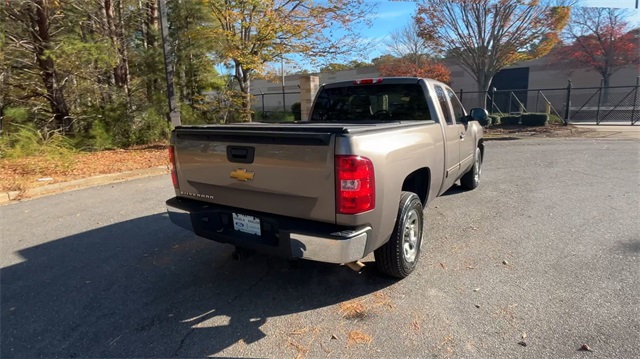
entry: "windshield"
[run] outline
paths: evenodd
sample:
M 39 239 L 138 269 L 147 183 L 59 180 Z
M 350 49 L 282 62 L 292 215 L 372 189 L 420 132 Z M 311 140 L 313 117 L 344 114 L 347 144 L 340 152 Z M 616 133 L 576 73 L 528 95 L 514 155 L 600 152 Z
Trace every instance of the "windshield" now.
M 373 120 L 388 121 L 418 120 L 426 121 L 431 119 L 425 96 L 420 85 L 416 84 L 377 84 L 373 85 L 348 86 L 335 88 L 323 88 L 317 98 L 309 121 L 320 122 L 371 121 Z

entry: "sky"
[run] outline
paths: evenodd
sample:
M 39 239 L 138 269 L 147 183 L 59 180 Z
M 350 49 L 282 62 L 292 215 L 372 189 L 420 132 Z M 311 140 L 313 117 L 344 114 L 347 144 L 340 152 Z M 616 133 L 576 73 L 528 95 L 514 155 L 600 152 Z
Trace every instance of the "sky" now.
M 365 1 L 375 1 L 378 5 L 377 13 L 372 15 L 374 25 L 370 28 L 364 28 L 359 31 L 366 40 L 372 40 L 377 44 L 370 49 L 363 58 L 355 58 L 353 59 L 369 62 L 380 55 L 390 53 L 384 44 L 385 39 L 393 32 L 401 29 L 408 25 L 414 15 L 417 6 L 415 1 L 370 0 Z M 600 7 L 635 8 L 636 0 L 580 0 L 581 6 Z M 310 67 L 300 56 L 292 55 L 287 55 L 287 60 L 289 64 L 285 65 L 285 73 L 294 73 L 301 69 L 306 69 L 312 72 L 317 71 L 317 68 Z M 640 23 L 639 11 L 632 11 L 631 13 L 634 18 L 629 20 L 633 22 Z M 274 68 L 279 70 L 280 62 L 270 64 Z M 218 70 L 222 73 L 226 70 L 221 66 Z
M 378 13 L 375 18 L 373 27 L 364 31 L 368 38 L 378 40 L 381 44 L 389 34 L 402 28 L 408 24 L 411 20 L 412 15 L 415 13 L 416 3 L 411 1 L 378 1 L 379 6 Z M 582 6 L 597 7 L 635 8 L 636 0 L 581 0 Z M 383 45 L 377 47 L 381 50 L 375 50 L 371 52 L 366 60 L 370 60 L 384 53 L 388 53 Z M 639 12 L 634 12 L 636 23 L 640 22 Z

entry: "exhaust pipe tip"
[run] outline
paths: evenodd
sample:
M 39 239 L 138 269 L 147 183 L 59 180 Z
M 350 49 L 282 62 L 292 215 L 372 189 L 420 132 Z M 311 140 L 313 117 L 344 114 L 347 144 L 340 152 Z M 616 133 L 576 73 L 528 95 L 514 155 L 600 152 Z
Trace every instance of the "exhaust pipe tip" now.
M 365 266 L 365 264 L 360 261 L 356 261 L 352 262 L 346 263 L 344 265 L 356 272 L 359 273 Z

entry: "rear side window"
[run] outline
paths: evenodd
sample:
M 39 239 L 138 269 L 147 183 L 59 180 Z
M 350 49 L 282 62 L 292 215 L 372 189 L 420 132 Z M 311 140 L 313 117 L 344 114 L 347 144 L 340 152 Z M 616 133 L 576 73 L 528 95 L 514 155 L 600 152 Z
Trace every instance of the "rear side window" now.
M 464 109 L 462 105 L 455 94 L 452 90 L 447 88 L 446 90 L 452 107 L 453 113 L 457 123 L 462 123 L 463 118 L 467 116 Z
M 429 121 L 431 117 L 422 87 L 418 84 L 371 84 L 367 85 L 357 85 L 334 88 L 323 88 L 316 99 L 310 120 L 316 122 L 372 121 L 397 121 L 412 120 Z
M 438 99 L 438 103 L 439 103 L 447 125 L 453 125 L 453 122 L 451 112 L 444 89 L 440 86 L 438 85 L 434 85 L 435 91 Z

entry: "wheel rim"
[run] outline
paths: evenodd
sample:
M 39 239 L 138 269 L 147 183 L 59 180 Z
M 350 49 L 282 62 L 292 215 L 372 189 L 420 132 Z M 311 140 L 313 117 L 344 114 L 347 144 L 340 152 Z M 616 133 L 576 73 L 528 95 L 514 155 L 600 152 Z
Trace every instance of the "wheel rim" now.
M 403 236 L 403 251 L 404 257 L 407 262 L 412 263 L 416 260 L 419 248 L 419 242 L 421 230 L 420 228 L 419 217 L 417 212 L 415 209 L 409 212 L 404 223 Z

